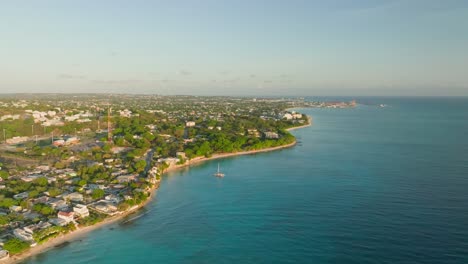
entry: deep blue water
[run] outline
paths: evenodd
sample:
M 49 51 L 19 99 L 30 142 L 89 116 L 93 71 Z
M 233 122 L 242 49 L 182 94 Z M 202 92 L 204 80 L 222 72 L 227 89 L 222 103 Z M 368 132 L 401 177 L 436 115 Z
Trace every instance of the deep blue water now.
M 219 161 L 226 175 L 223 179 L 213 177 L 218 161 L 212 161 L 181 171 L 172 173 L 164 178 L 155 198 L 146 208 L 147 214 L 128 224 L 113 224 L 86 235 L 81 240 L 30 259 L 27 263 L 278 263 L 468 263 L 468 98 L 362 98 L 357 101 L 364 103 L 355 109 L 308 109 L 303 111 L 313 116 L 313 126 L 293 132 L 300 142 L 295 148 L 274 152 L 226 159 Z M 376 107 L 381 103 L 389 104 L 386 108 Z

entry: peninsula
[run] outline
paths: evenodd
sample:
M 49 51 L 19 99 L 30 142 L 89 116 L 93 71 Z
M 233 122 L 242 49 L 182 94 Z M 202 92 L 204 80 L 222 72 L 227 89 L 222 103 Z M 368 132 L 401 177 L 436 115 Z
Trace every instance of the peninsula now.
M 276 150 L 293 146 L 297 142 L 288 130 L 310 125 L 312 121 L 310 117 L 290 109 L 294 107 L 320 107 L 343 108 L 354 107 L 356 102 L 308 102 L 301 98 L 297 99 L 173 96 L 137 95 L 32 95 L 11 95 L 0 98 L 0 125 L 4 140 L 0 146 L 0 262 L 13 263 L 35 254 L 45 251 L 76 236 L 117 220 L 136 211 L 148 202 L 158 187 L 163 173 L 207 160 Z

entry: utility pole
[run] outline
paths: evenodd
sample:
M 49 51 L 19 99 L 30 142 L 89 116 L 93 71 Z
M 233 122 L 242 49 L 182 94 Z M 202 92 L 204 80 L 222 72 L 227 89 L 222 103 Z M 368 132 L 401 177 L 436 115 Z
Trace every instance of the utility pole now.
M 98 120 L 98 129 L 96 130 L 100 131 L 100 120 L 98 118 L 97 122 Z
M 108 113 L 108 118 L 107 122 L 108 130 L 108 141 L 110 142 L 112 140 L 111 131 L 111 122 L 110 120 L 112 108 L 110 107 L 109 106 Z
M 52 131 L 51 133 L 51 141 L 52 145 L 54 141 L 54 135 Z
M 35 136 L 36 146 L 38 142 L 38 136 L 36 134 Z
M 34 134 L 34 125 L 31 125 L 31 130 L 32 128 L 31 132 L 32 130 L 32 137 Z

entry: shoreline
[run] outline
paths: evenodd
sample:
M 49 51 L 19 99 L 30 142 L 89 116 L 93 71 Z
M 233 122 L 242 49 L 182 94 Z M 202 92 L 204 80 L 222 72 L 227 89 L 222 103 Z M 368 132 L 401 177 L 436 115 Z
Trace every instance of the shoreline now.
M 136 212 L 151 202 L 160 184 L 161 179 L 151 190 L 148 199 L 136 207 L 128 211 L 118 215 L 112 216 L 103 220 L 103 221 L 93 225 L 80 228 L 67 234 L 62 234 L 49 240 L 42 244 L 31 248 L 20 254 L 12 256 L 8 259 L 4 260 L 0 260 L 0 264 L 13 264 L 21 262 L 36 255 L 39 255 L 48 251 L 64 243 L 76 241 L 79 238 L 95 230 L 116 222 L 123 219 L 123 218 Z M 223 153 L 215 154 L 210 157 L 197 157 L 182 164 L 170 167 L 163 171 L 161 176 L 179 169 L 202 163 L 206 161 L 244 155 L 251 155 L 259 153 L 269 152 L 294 147 L 297 143 L 296 139 L 293 142 L 285 145 L 279 146 L 256 150 L 244 151 L 229 153 Z M 311 126 L 312 124 L 312 118 L 308 115 L 308 123 L 300 126 L 286 129 L 288 131 L 294 130 Z

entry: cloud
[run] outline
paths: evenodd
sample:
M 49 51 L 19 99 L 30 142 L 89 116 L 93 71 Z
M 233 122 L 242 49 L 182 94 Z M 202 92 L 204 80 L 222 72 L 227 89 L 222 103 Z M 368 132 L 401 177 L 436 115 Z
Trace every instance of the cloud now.
M 86 76 L 82 75 L 66 74 L 59 74 L 58 73 L 57 78 L 62 79 L 86 79 Z
M 232 79 L 228 79 L 224 80 L 224 83 L 236 83 L 240 81 L 240 78 L 234 78 Z
M 179 73 L 181 75 L 187 76 L 193 74 L 189 71 L 185 70 L 180 70 Z
M 123 79 L 121 80 L 93 80 L 94 83 L 112 85 L 122 85 L 137 84 L 142 82 L 145 80 L 133 79 Z

